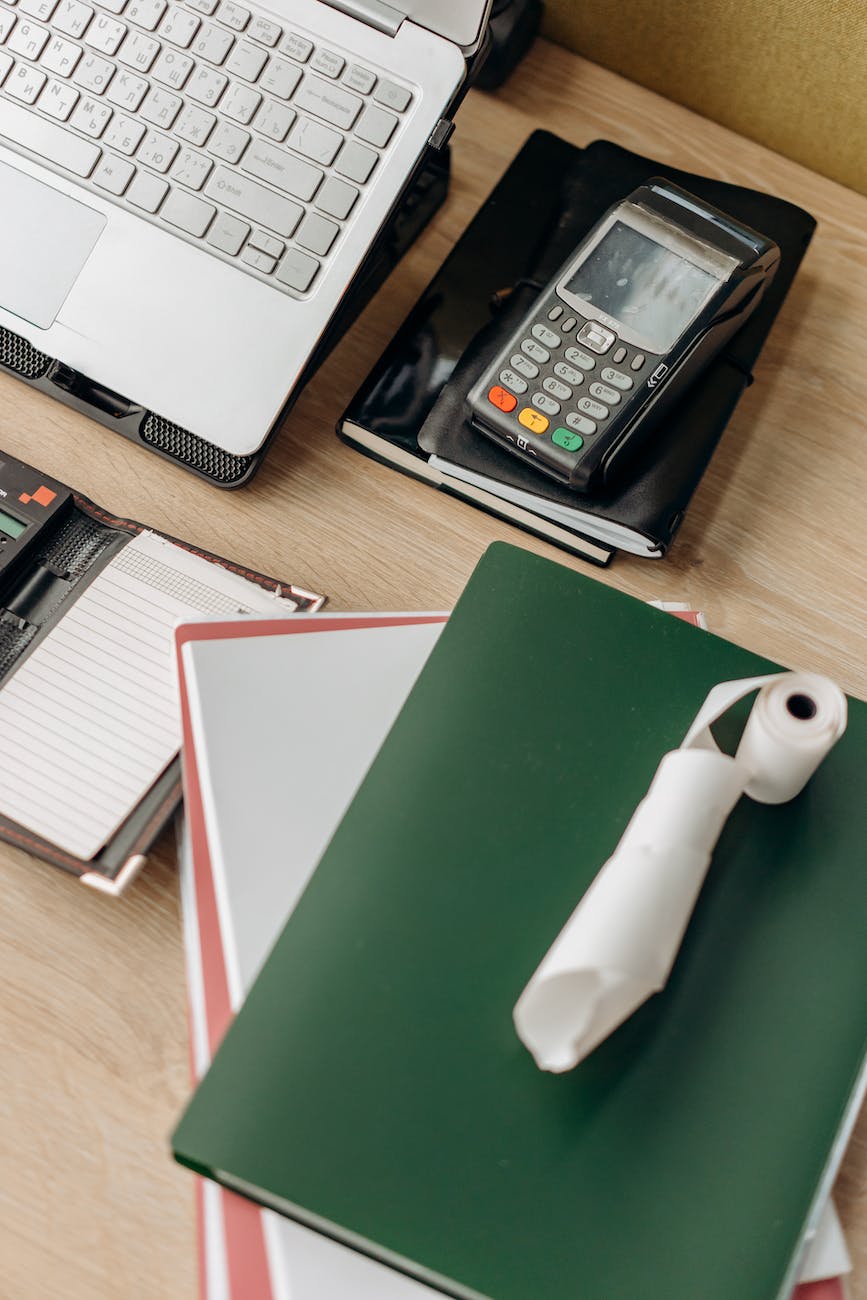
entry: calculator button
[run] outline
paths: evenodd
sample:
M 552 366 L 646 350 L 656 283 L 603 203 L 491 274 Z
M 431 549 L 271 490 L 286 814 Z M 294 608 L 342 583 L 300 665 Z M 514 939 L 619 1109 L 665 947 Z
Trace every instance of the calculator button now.
M 494 386 L 489 391 L 488 396 L 488 400 L 500 410 L 507 413 L 513 411 L 517 405 L 517 399 L 503 388 L 499 386 Z
M 587 321 L 577 335 L 578 341 L 586 344 L 592 351 L 600 354 L 607 352 L 617 338 L 614 332 L 595 321 Z
M 567 361 L 584 370 L 592 370 L 596 363 L 594 358 L 587 353 L 574 347 L 571 347 L 566 350 L 565 355 Z
M 531 332 L 535 339 L 536 339 L 548 349 L 552 349 L 560 346 L 561 342 L 561 336 L 540 323 L 533 326 Z
M 581 414 L 574 412 L 570 412 L 565 419 L 570 428 L 588 436 L 596 432 L 597 427 L 594 421 Z
M 615 363 L 620 364 L 625 360 L 627 354 L 627 350 L 625 347 L 619 346 L 612 355 L 612 359 Z
M 589 389 L 590 394 L 610 406 L 620 403 L 620 394 L 614 389 L 606 385 L 597 382 L 592 384 Z
M 525 339 L 521 345 L 522 352 L 540 364 L 544 364 L 550 360 L 550 353 L 539 343 L 532 339 Z
M 520 424 L 532 432 L 540 435 L 545 433 L 549 426 L 549 420 L 537 411 L 527 406 L 520 412 L 518 418 Z
M 631 377 L 611 367 L 604 367 L 601 372 L 601 377 L 605 382 L 622 391 L 628 391 L 634 386 L 634 382 Z
M 552 396 L 561 401 L 568 400 L 572 395 L 572 389 L 560 380 L 552 377 L 547 377 L 543 382 L 543 389 Z
M 499 376 L 500 384 L 518 394 L 526 393 L 528 386 L 527 382 L 511 369 L 504 369 Z
M 630 364 L 630 368 L 634 371 L 637 371 L 641 369 L 645 362 L 645 356 L 639 353 L 634 356 Z
M 512 369 L 529 379 L 535 379 L 539 374 L 539 367 L 532 362 L 529 358 L 524 355 L 519 353 L 512 356 L 510 363 Z
M 558 304 L 551 308 L 548 314 L 548 320 L 555 323 L 563 314 L 564 310 L 563 306 Z
M 564 362 L 557 362 L 554 367 L 554 374 L 573 387 L 577 386 L 585 381 L 582 373 Z
M 561 329 L 564 333 L 568 333 L 575 328 L 577 321 L 574 316 L 570 316 L 561 324 Z
M 552 442 L 568 451 L 577 451 L 584 445 L 583 438 L 578 434 L 570 431 L 562 427 L 558 427 L 552 434 Z
M 531 399 L 535 407 L 549 415 L 554 415 L 558 414 L 561 408 L 559 403 L 543 393 L 537 392 Z
M 598 401 L 586 397 L 579 400 L 577 404 L 579 411 L 580 411 L 596 420 L 604 420 L 609 414 L 608 408 Z

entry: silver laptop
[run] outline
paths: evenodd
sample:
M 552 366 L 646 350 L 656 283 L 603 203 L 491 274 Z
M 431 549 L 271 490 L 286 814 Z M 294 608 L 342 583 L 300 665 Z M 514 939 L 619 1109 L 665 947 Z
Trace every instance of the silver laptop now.
M 466 79 L 468 59 L 481 42 L 491 0 L 402 0 L 394 7 L 379 0 L 236 0 L 0 0 L 0 324 L 64 365 L 235 456 L 247 456 L 260 449 L 430 140 L 442 127 Z

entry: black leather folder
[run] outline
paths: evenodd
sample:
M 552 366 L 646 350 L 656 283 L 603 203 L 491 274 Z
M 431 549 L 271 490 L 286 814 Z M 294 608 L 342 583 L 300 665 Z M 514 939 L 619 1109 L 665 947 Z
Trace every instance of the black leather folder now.
M 743 390 L 752 382 L 754 366 L 817 224 L 806 211 L 771 195 L 679 170 L 601 140 L 580 149 L 545 131 L 533 133 L 466 231 L 345 413 L 338 430 L 343 439 L 369 454 L 599 564 L 607 563 L 617 547 L 652 557 L 664 555 Z M 662 175 L 778 242 L 782 263 L 758 310 L 684 396 L 634 462 L 628 477 L 602 495 L 584 496 L 554 482 L 473 431 L 463 411 L 466 394 L 531 303 L 579 241 L 611 205 L 654 176 Z M 536 509 L 497 497 L 497 485 L 537 498 L 555 509 L 581 512 L 571 522 L 543 517 Z M 469 483 L 443 471 L 443 463 L 469 475 Z

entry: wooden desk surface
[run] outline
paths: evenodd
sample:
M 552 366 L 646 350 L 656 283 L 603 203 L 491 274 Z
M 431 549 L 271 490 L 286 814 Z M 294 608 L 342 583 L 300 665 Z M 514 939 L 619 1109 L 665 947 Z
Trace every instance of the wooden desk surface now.
M 330 595 L 334 610 L 450 607 L 486 545 L 497 537 L 524 544 L 642 598 L 682 599 L 705 611 L 712 629 L 788 664 L 828 672 L 854 693 L 866 696 L 864 541 L 867 512 L 867 200 L 554 46 L 540 43 L 509 86 L 493 98 L 474 93 L 460 111 L 454 145 L 454 186 L 447 206 L 302 397 L 251 488 L 223 494 L 7 377 L 0 378 L 0 447 L 77 487 L 105 506 Z M 769 190 L 809 208 L 820 220 L 817 236 L 759 363 L 756 383 L 744 396 L 704 479 L 669 559 L 658 563 L 622 557 L 603 573 L 362 457 L 335 441 L 334 421 L 525 136 L 540 125 L 583 145 L 600 136 L 687 168 Z M 4 1300 L 192 1300 L 197 1290 L 191 1176 L 171 1163 L 166 1138 L 190 1089 L 183 956 L 173 845 L 168 834 L 123 902 L 101 897 L 54 869 L 0 845 L 0 1297 Z M 867 1119 L 862 1118 L 838 1183 L 838 1201 L 857 1263 L 852 1300 L 867 1300 Z

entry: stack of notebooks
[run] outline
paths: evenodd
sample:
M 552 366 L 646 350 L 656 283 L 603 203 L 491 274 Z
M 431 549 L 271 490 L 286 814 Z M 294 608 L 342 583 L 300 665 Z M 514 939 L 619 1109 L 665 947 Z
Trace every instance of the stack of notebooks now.
M 712 683 L 774 670 L 759 657 L 569 571 L 507 546 L 486 554 L 453 615 L 298 615 L 290 619 L 189 624 L 179 632 L 187 819 L 182 857 L 195 1075 L 203 1079 L 173 1139 L 176 1156 L 199 1173 L 204 1296 L 312 1300 L 324 1294 L 374 1300 L 658 1297 L 667 1300 L 787 1300 L 799 1280 L 799 1300 L 840 1298 L 847 1253 L 827 1196 L 863 1091 L 867 972 L 855 816 L 867 741 L 867 709 L 853 700 L 847 733 L 800 797 L 783 808 L 739 806 L 724 834 L 669 985 L 569 1076 L 543 1076 L 513 1034 L 511 1008 L 551 937 L 613 847 L 664 751 L 677 745 Z

